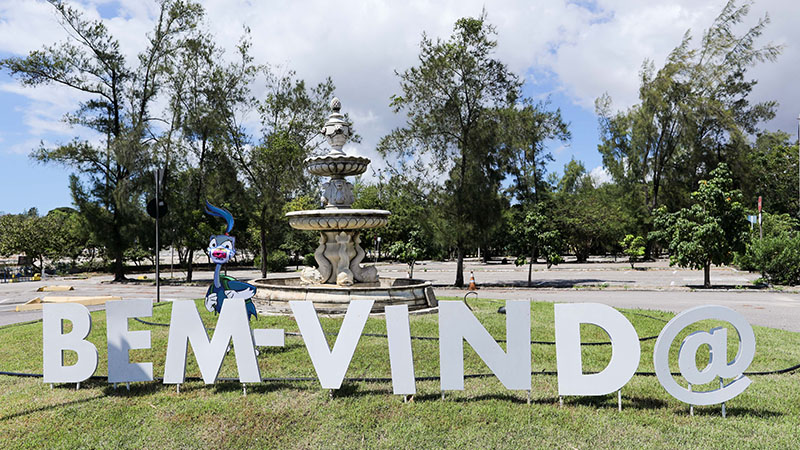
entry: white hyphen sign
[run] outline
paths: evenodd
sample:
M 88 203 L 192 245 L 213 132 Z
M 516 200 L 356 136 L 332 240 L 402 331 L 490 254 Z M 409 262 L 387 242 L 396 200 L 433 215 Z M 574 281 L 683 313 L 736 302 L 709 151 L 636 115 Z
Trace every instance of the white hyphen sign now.
M 751 382 L 743 373 L 752 362 L 755 352 L 755 339 L 752 328 L 740 314 L 721 306 L 700 306 L 678 314 L 664 328 L 656 341 L 653 358 L 657 378 L 667 392 L 679 400 L 693 405 L 706 405 L 726 402 L 744 391 Z M 634 327 L 619 311 L 602 304 L 556 304 L 555 309 L 555 329 L 559 395 L 604 395 L 621 389 L 634 375 L 640 360 L 640 343 Z M 216 381 L 224 358 L 232 341 L 240 382 L 249 383 L 261 382 L 255 346 L 284 346 L 284 331 L 280 329 L 250 329 L 244 299 L 229 298 L 222 309 L 211 340 L 193 301 L 173 301 L 163 383 L 169 384 L 184 383 L 188 347 L 191 343 L 203 381 L 210 384 Z M 440 301 L 439 306 L 439 337 L 441 390 L 464 390 L 464 340 L 468 343 L 507 389 L 531 390 L 531 322 L 529 301 L 507 301 L 506 306 L 506 351 L 502 348 L 462 301 Z M 91 330 L 91 315 L 85 306 L 78 304 L 44 304 L 43 309 L 43 351 L 44 381 L 48 383 L 78 383 L 93 375 L 98 365 L 98 349 L 86 339 Z M 329 345 L 311 301 L 292 301 L 290 304 L 322 388 L 340 389 L 374 303 L 371 299 L 350 302 L 333 348 Z M 129 351 L 151 347 L 150 331 L 129 331 L 128 318 L 152 316 L 152 303 L 148 300 L 127 300 L 107 303 L 108 382 L 113 383 L 153 380 L 152 362 L 131 363 Z M 394 394 L 407 395 L 417 393 L 407 305 L 385 307 L 389 356 Z M 723 328 L 694 332 L 684 339 L 678 352 L 678 365 L 683 378 L 693 386 L 708 384 L 718 378 L 734 380 L 718 389 L 700 392 L 684 388 L 672 376 L 669 365 L 670 348 L 681 332 L 692 324 L 707 319 L 729 322 L 739 337 L 739 350 L 733 361 L 727 361 L 727 330 Z M 599 373 L 583 374 L 580 329 L 581 324 L 597 325 L 610 337 L 612 355 L 608 365 Z M 709 363 L 702 370 L 696 367 L 696 353 L 705 346 L 710 349 Z M 76 364 L 64 365 L 64 351 L 76 352 Z M 72 322 L 72 330 L 65 334 L 64 321 Z

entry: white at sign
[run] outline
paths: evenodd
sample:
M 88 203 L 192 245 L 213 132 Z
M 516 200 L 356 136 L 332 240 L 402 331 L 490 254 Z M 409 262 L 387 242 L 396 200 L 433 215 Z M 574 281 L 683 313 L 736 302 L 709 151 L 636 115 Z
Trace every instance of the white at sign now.
M 680 313 L 667 323 L 656 341 L 653 358 L 656 375 L 666 391 L 680 401 L 695 405 L 706 405 L 717 404 L 728 401 L 743 392 L 750 385 L 751 380 L 743 374 L 754 358 L 756 342 L 752 327 L 739 313 L 722 306 L 699 306 Z M 692 324 L 706 319 L 713 319 L 728 322 L 736 329 L 739 339 L 739 346 L 737 355 L 730 363 L 727 359 L 727 334 L 725 328 L 716 328 L 708 332 L 701 331 L 690 334 L 682 343 L 678 357 L 680 372 L 688 382 L 694 385 L 704 384 L 713 381 L 716 377 L 735 379 L 719 389 L 702 392 L 693 392 L 679 385 L 670 373 L 669 362 L 669 349 L 679 333 Z M 695 360 L 697 351 L 703 345 L 708 345 L 710 349 L 710 359 L 707 367 L 702 370 L 697 369 Z

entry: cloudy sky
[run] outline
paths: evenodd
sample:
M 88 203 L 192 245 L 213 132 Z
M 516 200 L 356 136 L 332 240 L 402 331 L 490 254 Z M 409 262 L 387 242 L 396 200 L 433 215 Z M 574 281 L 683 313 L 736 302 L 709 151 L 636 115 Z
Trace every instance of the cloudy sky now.
M 597 122 L 592 104 L 597 97 L 608 91 L 617 109 L 637 103 L 637 76 L 643 60 L 650 57 L 659 67 L 688 28 L 698 37 L 724 6 L 726 0 L 665 0 L 654 2 L 634 0 L 422 1 L 303 1 L 205 0 L 206 20 L 218 43 L 232 54 L 244 26 L 251 27 L 255 61 L 297 71 L 297 76 L 315 84 L 330 75 L 337 87 L 337 93 L 364 141 L 345 150 L 372 158 L 374 169 L 384 164 L 373 150 L 379 138 L 404 122 L 388 108 L 390 96 L 400 92 L 395 71 L 402 71 L 416 64 L 421 34 L 447 39 L 457 18 L 479 15 L 483 7 L 497 30 L 497 57 L 525 80 L 524 94 L 537 98 L 549 98 L 570 123 L 573 139 L 569 145 L 554 144 L 550 149 L 556 159 L 549 169 L 558 173 L 573 156 L 597 174 L 602 163 L 597 150 Z M 34 163 L 26 155 L 42 141 L 49 144 L 67 141 L 76 136 L 93 138 L 86 130 L 70 128 L 61 119 L 65 113 L 73 111 L 81 97 L 58 86 L 23 88 L 5 72 L 0 72 L 0 205 L 0 211 L 16 213 L 35 206 L 42 212 L 72 204 L 67 185 L 68 168 Z M 753 101 L 773 99 L 780 103 L 777 117 L 765 128 L 796 133 L 800 101 L 800 1 L 760 0 L 755 3 L 745 25 L 750 26 L 767 12 L 772 20 L 761 40 L 786 46 L 778 61 L 756 67 L 748 75 L 761 81 L 752 94 Z M 33 0 L 0 0 L 0 58 L 24 54 L 66 38 L 49 3 Z M 103 19 L 131 61 L 143 49 L 157 10 L 156 3 L 145 0 L 72 0 L 90 18 Z

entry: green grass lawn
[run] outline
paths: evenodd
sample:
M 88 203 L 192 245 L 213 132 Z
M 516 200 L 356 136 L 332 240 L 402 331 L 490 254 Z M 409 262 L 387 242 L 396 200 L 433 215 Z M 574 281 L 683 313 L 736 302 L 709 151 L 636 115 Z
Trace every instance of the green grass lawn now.
M 438 381 L 418 382 L 415 400 L 404 405 L 402 397 L 391 395 L 391 384 L 348 381 L 333 397 L 316 382 L 273 382 L 249 385 L 245 397 L 238 382 L 222 382 L 207 386 L 200 382 L 185 383 L 178 394 L 174 386 L 153 382 L 132 384 L 130 392 L 122 386 L 115 390 L 104 381 L 86 381 L 77 392 L 74 384 L 51 387 L 39 379 L 0 376 L 0 448 L 140 448 L 253 447 L 298 448 L 360 447 L 403 448 L 475 447 L 535 448 L 540 447 L 579 448 L 633 447 L 796 448 L 800 439 L 800 373 L 753 377 L 753 385 L 727 404 L 727 418 L 721 418 L 719 406 L 698 407 L 690 418 L 688 406 L 667 395 L 654 376 L 635 376 L 623 389 L 623 411 L 618 413 L 616 396 L 564 398 L 564 407 L 559 407 L 556 376 L 534 374 L 530 406 L 525 392 L 506 390 L 494 377 L 465 380 L 465 391 L 450 392 L 441 400 Z M 0 327 L 0 371 L 42 372 L 41 322 Z M 756 357 L 749 371 L 777 369 L 800 363 L 800 334 L 754 326 L 757 339 Z M 258 356 L 262 377 L 316 376 L 301 338 L 287 335 L 285 348 L 261 348 Z M 349 378 L 390 376 L 388 349 L 385 338 L 362 336 L 347 374 Z M 155 376 L 163 375 L 168 329 L 130 321 L 130 328 L 152 330 L 152 349 L 131 351 L 133 362 L 153 361 Z M 416 376 L 438 376 L 438 342 L 413 340 Z M 623 310 L 641 337 L 657 335 L 672 314 L 652 311 Z M 485 300 L 470 300 L 476 315 L 496 339 L 505 337 L 505 317 L 495 313 L 499 303 Z M 552 341 L 554 336 L 552 303 L 532 303 L 532 340 Z M 93 329 L 89 339 L 97 345 L 101 357 L 97 375 L 106 374 L 105 312 L 93 313 Z M 536 344 L 532 345 L 533 371 L 555 371 L 555 346 Z M 601 370 L 611 357 L 609 346 L 584 346 L 583 351 L 584 370 Z M 411 316 L 412 336 L 438 336 L 437 315 Z M 269 316 L 252 321 L 253 328 L 278 328 L 298 332 L 293 318 Z M 465 373 L 485 373 L 489 370 L 465 344 Z M 652 351 L 655 340 L 643 341 L 640 371 L 652 371 Z M 608 338 L 598 327 L 583 326 L 582 341 L 602 341 Z M 153 322 L 169 323 L 171 306 L 167 304 L 154 307 Z M 385 333 L 385 322 L 380 316 L 368 319 L 365 333 Z M 225 357 L 220 377 L 237 377 L 234 355 Z M 342 319 L 321 318 L 325 331 L 337 332 Z M 190 352 L 186 376 L 201 375 Z M 216 319 L 197 303 L 204 321 L 212 327 Z M 708 329 L 713 323 L 701 323 L 697 328 Z M 674 349 L 672 370 L 678 370 Z M 732 357 L 736 346 L 728 346 Z M 736 333 L 729 332 L 732 344 Z

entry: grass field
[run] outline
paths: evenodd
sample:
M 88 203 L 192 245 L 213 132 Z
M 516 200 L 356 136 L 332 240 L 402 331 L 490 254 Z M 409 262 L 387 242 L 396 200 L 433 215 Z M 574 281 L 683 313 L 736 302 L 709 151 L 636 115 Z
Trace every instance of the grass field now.
M 180 390 L 156 382 L 131 384 L 131 390 L 113 388 L 104 381 L 86 381 L 77 392 L 74 384 L 51 387 L 39 379 L 0 376 L 0 448 L 229 448 L 233 447 L 278 448 L 429 448 L 452 447 L 523 448 L 551 447 L 568 448 L 644 447 L 649 448 L 796 448 L 800 442 L 800 373 L 751 377 L 755 382 L 740 396 L 727 403 L 727 418 L 721 418 L 720 406 L 698 407 L 690 418 L 687 406 L 667 395 L 654 376 L 635 376 L 623 389 L 623 411 L 618 413 L 616 396 L 565 398 L 563 407 L 559 407 L 556 376 L 532 375 L 532 403 L 527 405 L 527 392 L 508 391 L 493 377 L 466 380 L 464 391 L 450 392 L 441 400 L 438 381 L 418 382 L 414 402 L 404 404 L 401 396 L 391 396 L 391 384 L 348 381 L 332 396 L 316 382 L 273 382 L 249 385 L 245 397 L 238 382 L 223 382 L 207 386 L 200 382 L 185 383 Z M 41 372 L 41 322 L 0 328 L 0 371 Z M 754 326 L 758 344 L 751 371 L 778 369 L 800 363 L 800 334 Z M 262 377 L 312 377 L 316 374 L 300 337 L 287 336 L 285 348 L 262 348 L 258 358 Z M 347 374 L 349 378 L 390 376 L 386 339 L 362 336 Z M 130 328 L 152 330 L 152 349 L 131 351 L 132 361 L 153 361 L 156 377 L 163 374 L 168 328 L 130 321 Z M 438 376 L 438 342 L 414 340 L 413 345 L 416 376 Z M 624 310 L 641 337 L 657 335 L 672 314 L 652 311 Z M 533 302 L 531 340 L 553 341 L 553 304 Z M 476 315 L 495 338 L 504 338 L 505 317 L 495 313 L 497 301 L 470 301 Z M 105 312 L 93 313 L 93 330 L 90 337 L 100 352 L 99 376 L 106 373 Z M 556 370 L 554 345 L 532 345 L 533 372 Z M 583 351 L 584 371 L 601 370 L 610 358 L 609 346 L 584 346 Z M 438 336 L 436 314 L 411 316 L 411 333 L 416 336 Z M 299 331 L 292 317 L 261 317 L 251 323 L 254 328 L 281 328 Z M 487 373 L 488 369 L 465 344 L 465 373 Z M 653 340 L 643 341 L 640 371 L 652 371 Z M 584 342 L 608 339 L 603 331 L 593 326 L 581 328 Z M 152 322 L 169 323 L 171 305 L 155 306 Z M 386 333 L 383 318 L 369 318 L 365 333 Z M 226 356 L 220 377 L 237 376 L 233 354 Z M 321 318 L 324 330 L 336 333 L 342 319 Z M 192 355 L 188 359 L 187 376 L 200 376 Z M 197 303 L 204 321 L 212 327 L 216 319 Z M 701 323 L 697 328 L 708 329 L 711 323 Z

